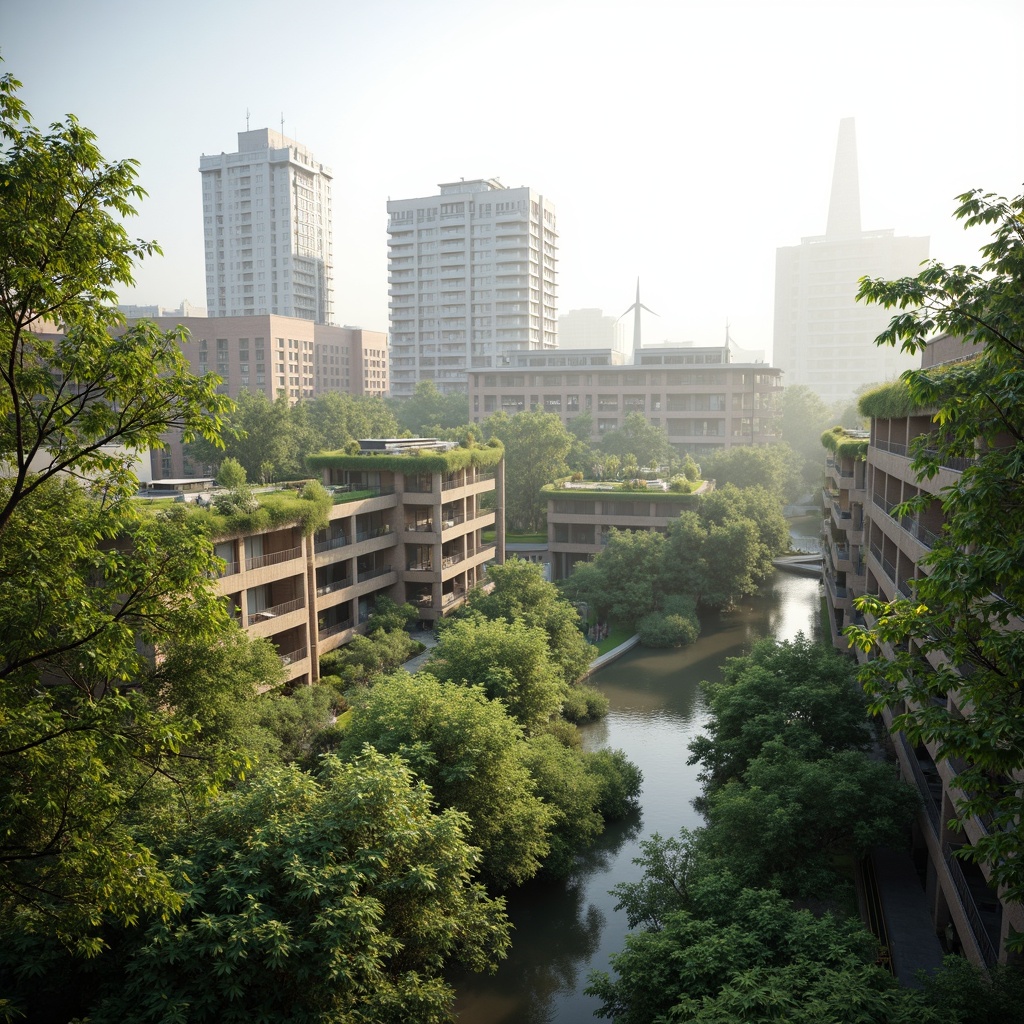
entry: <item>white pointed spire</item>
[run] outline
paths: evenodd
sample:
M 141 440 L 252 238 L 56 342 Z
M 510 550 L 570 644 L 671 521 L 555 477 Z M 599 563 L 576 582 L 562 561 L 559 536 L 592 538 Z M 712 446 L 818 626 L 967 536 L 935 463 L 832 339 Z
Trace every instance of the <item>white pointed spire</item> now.
M 826 237 L 856 235 L 861 232 L 858 167 L 856 146 L 855 119 L 851 117 L 840 120 L 826 232 Z

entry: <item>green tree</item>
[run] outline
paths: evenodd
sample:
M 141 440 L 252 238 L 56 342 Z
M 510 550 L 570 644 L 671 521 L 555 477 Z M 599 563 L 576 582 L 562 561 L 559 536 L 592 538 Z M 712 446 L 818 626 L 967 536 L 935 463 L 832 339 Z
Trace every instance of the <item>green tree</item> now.
M 501 702 L 510 715 L 528 732 L 536 731 L 559 712 L 566 685 L 559 668 L 550 658 L 547 635 L 542 627 L 528 625 L 521 621 L 492 620 L 471 616 L 453 622 L 443 630 L 426 668 L 440 680 L 482 687 L 488 698 Z
M 343 757 L 356 755 L 366 742 L 385 753 L 398 753 L 430 788 L 438 805 L 466 812 L 470 822 L 469 840 L 483 851 L 483 872 L 498 886 L 522 883 L 536 874 L 549 850 L 548 835 L 555 814 L 536 794 L 534 782 L 525 762 L 521 729 L 498 702 L 487 699 L 481 688 L 440 682 L 431 675 L 398 673 L 352 695 L 354 714 L 338 753 Z
M 772 740 L 750 764 L 740 780 L 732 780 L 713 790 L 704 803 L 708 824 L 703 838 L 719 869 L 726 868 L 741 885 L 774 887 L 789 895 L 828 897 L 837 884 L 831 857 L 838 852 L 862 858 L 873 845 L 900 847 L 920 802 L 915 788 L 900 780 L 893 766 L 852 750 L 829 754 L 816 760 L 807 760 L 779 740 Z
M 608 432 L 601 438 L 601 448 L 604 453 L 617 456 L 623 461 L 629 456 L 633 456 L 638 466 L 651 468 L 668 467 L 675 461 L 675 453 L 663 428 L 650 424 L 641 412 L 628 413 L 621 428 Z
M 578 564 L 563 586 L 564 591 L 572 601 L 585 601 L 601 619 L 609 617 L 630 629 L 640 618 L 659 607 L 662 596 L 661 582 L 665 552 L 665 538 L 656 532 L 619 530 L 612 529 L 605 549 L 591 562 Z
M 807 761 L 848 750 L 867 750 L 871 736 L 866 726 L 864 701 L 853 685 L 853 671 L 849 662 L 830 649 L 799 635 L 794 641 L 759 640 L 747 657 L 727 659 L 721 682 L 700 684 L 711 711 L 703 734 L 691 742 L 689 763 L 702 765 L 700 777 L 711 790 L 741 776 L 769 742 L 778 741 Z
M 127 981 L 89 1016 L 94 1022 L 164 1022 L 170 1020 L 246 1022 L 257 1020 L 305 1024 L 329 1019 L 344 1024 L 382 1021 L 441 1022 L 450 1020 L 454 994 L 442 972 L 454 960 L 477 970 L 493 967 L 509 945 L 503 901 L 490 899 L 474 880 L 480 854 L 466 843 L 466 817 L 452 810 L 432 812 L 429 792 L 399 760 L 368 751 L 347 764 L 327 756 L 316 780 L 294 768 L 274 768 L 224 799 L 170 848 L 172 872 L 185 898 L 181 912 L 152 922 L 120 952 L 127 958 Z
M 397 399 L 392 402 L 393 411 L 401 428 L 418 436 L 431 435 L 439 428 L 458 428 L 469 424 L 469 408 L 468 395 L 462 392 L 442 394 L 432 380 L 422 380 L 417 383 L 412 396 L 406 399 Z
M 779 426 L 781 439 L 798 457 L 797 465 L 804 494 L 820 487 L 821 471 L 820 434 L 836 421 L 832 411 L 820 396 L 805 385 L 790 385 L 783 388 L 779 404 Z
M 937 330 L 963 340 L 965 359 L 941 370 L 923 369 L 905 374 L 900 385 L 878 398 L 866 394 L 860 407 L 871 414 L 888 402 L 905 411 L 928 413 L 936 427 L 912 444 L 911 467 L 924 479 L 933 479 L 943 465 L 967 465 L 962 474 L 940 494 L 946 525 L 923 562 L 913 599 L 887 604 L 872 597 L 859 600 L 874 625 L 850 628 L 848 635 L 861 650 L 874 652 L 882 641 L 894 648 L 894 657 L 869 659 L 860 672 L 876 712 L 886 705 L 900 705 L 892 724 L 914 741 L 936 744 L 936 759 L 959 758 L 966 763 L 956 786 L 957 811 L 963 816 L 992 816 L 985 835 L 963 852 L 989 864 L 992 884 L 1005 887 L 1004 899 L 1024 899 L 1024 860 L 1018 824 L 1024 809 L 1024 794 L 1015 780 L 1024 768 L 1024 728 L 1019 710 L 1020 665 L 1024 664 L 1024 632 L 1017 627 L 1024 615 L 1024 512 L 1018 498 L 1024 486 L 1024 236 L 1021 231 L 1024 195 L 1010 200 L 973 191 L 960 196 L 956 215 L 967 227 L 984 226 L 992 231 L 978 265 L 950 267 L 932 261 L 917 277 L 893 281 L 863 279 L 858 297 L 897 311 L 877 342 L 920 353 Z M 925 492 L 894 510 L 897 516 L 916 515 L 931 497 Z M 1024 949 L 1024 935 L 1011 939 L 1012 948 Z
M 900 988 L 892 976 L 874 965 L 878 942 L 858 924 L 845 923 L 828 914 L 818 919 L 807 910 L 797 910 L 774 890 L 739 889 L 727 873 L 698 881 L 687 895 L 688 908 L 667 913 L 656 929 L 629 933 L 624 951 L 611 956 L 615 979 L 600 971 L 592 974 L 587 992 L 603 1000 L 597 1015 L 622 1024 L 648 1024 L 652 1021 L 698 1021 L 702 1024 L 759 1024 L 784 1020 L 800 1024 L 819 1024 L 825 1020 L 839 1024 L 939 1024 L 947 1019 L 928 1009 L 920 993 Z
M 246 485 L 246 471 L 236 459 L 227 456 L 221 463 L 216 479 L 217 485 L 231 489 L 235 489 Z
M 506 516 L 510 526 L 517 530 L 537 530 L 545 523 L 546 499 L 542 499 L 540 492 L 544 485 L 569 474 L 566 459 L 572 447 L 573 439 L 556 414 L 542 412 L 523 412 L 510 417 L 503 413 L 494 414 L 483 424 L 488 439 L 497 437 L 505 447 Z
M 503 565 L 493 565 L 488 568 L 488 582 L 491 586 L 488 592 L 479 591 L 471 595 L 470 607 L 490 619 L 502 619 L 542 628 L 547 633 L 550 659 L 559 667 L 564 681 L 570 685 L 577 682 L 588 670 L 592 657 L 592 652 L 581 631 L 579 615 L 574 607 L 564 599 L 556 586 L 545 579 L 540 565 L 511 556 Z
M 779 505 L 792 500 L 799 495 L 803 486 L 801 479 L 801 462 L 799 457 L 786 443 L 761 446 L 738 445 L 702 458 L 701 473 L 705 479 L 714 479 L 719 487 L 730 483 L 741 489 L 760 487 L 774 495 Z M 817 436 L 817 475 L 816 480 L 820 480 L 821 464 L 820 430 Z
M 170 430 L 213 440 L 230 403 L 216 392 L 216 378 L 193 376 L 179 348 L 180 337 L 143 322 L 115 339 L 108 332 L 122 322 L 116 309 L 117 287 L 131 285 L 134 261 L 157 250 L 155 244 L 131 239 L 123 225 L 141 196 L 134 161 L 106 162 L 92 134 L 71 117 L 41 133 L 16 96 L 17 81 L 0 76 L 0 254 L 0 483 L 0 681 L 0 922 L 12 948 L 32 934 L 89 955 L 103 948 L 102 924 L 179 906 L 180 898 L 140 834 L 134 814 L 163 779 L 181 782 L 163 789 L 185 814 L 231 767 L 221 762 L 199 778 L 178 754 L 198 735 L 199 722 L 155 701 L 135 685 L 149 674 L 147 652 L 180 635 L 215 641 L 227 617 L 211 592 L 212 550 L 199 524 L 182 514 L 142 515 L 127 499 L 138 486 L 131 467 Z

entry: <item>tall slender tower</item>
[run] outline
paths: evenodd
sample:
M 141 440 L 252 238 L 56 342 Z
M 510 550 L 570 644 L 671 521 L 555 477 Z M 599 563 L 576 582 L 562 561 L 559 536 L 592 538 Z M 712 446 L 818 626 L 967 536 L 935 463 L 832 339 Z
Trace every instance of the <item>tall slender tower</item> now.
M 278 314 L 330 325 L 333 321 L 333 283 L 331 171 L 299 143 L 267 128 L 238 133 L 238 152 L 201 156 L 200 169 L 203 181 L 204 230 L 208 312 L 210 317 Z
M 892 229 L 863 231 L 861 221 L 855 128 L 853 117 L 841 120 L 825 235 L 801 238 L 801 244 L 777 249 L 773 363 L 785 372 L 784 383 L 808 385 L 829 403 L 850 399 L 864 385 L 891 379 L 917 364 L 915 358 L 892 349 L 874 346 L 874 339 L 888 324 L 891 314 L 883 308 L 856 302 L 858 283 L 862 276 L 894 278 L 916 274 L 928 254 L 928 237 L 896 237 Z
M 388 201 L 389 273 L 392 396 L 409 397 L 420 380 L 433 380 L 440 392 L 467 392 L 469 370 L 508 366 L 509 354 L 518 349 L 549 349 L 557 344 L 557 231 L 553 202 L 528 187 L 510 188 L 491 178 L 442 183 L 438 196 Z

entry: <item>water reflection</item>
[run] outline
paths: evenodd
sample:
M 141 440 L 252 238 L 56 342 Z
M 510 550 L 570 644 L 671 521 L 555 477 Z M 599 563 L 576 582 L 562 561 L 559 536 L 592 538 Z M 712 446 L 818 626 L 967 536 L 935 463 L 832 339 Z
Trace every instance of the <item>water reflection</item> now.
M 512 951 L 495 976 L 470 976 L 457 979 L 459 1024 L 591 1024 L 598 1001 L 582 995 L 591 969 L 608 970 L 610 955 L 623 947 L 627 926 L 608 891 L 615 883 L 638 880 L 641 871 L 632 862 L 639 853 L 639 841 L 656 831 L 666 836 L 701 823 L 690 801 L 699 793 L 695 766 L 687 765 L 689 740 L 701 731 L 705 716 L 699 685 L 702 680 L 719 680 L 725 659 L 747 653 L 755 640 L 768 634 L 791 640 L 799 631 L 814 636 L 820 619 L 820 588 L 816 580 L 776 573 L 763 595 L 730 612 L 703 619 L 701 639 L 689 648 L 659 652 L 638 648 L 594 675 L 592 682 L 610 698 L 611 710 L 605 721 L 586 727 L 584 741 L 588 750 L 607 746 L 624 749 L 644 773 L 642 817 L 613 825 L 580 863 L 578 872 L 568 884 L 534 883 L 509 895 L 509 914 L 515 926 Z

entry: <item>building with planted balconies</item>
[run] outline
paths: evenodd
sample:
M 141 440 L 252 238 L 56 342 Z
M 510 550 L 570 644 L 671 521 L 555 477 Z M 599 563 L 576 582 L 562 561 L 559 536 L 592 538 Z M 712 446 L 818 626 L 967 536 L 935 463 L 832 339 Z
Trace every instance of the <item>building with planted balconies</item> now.
M 432 622 L 459 606 L 471 589 L 483 582 L 488 563 L 504 561 L 504 466 L 501 446 L 464 448 L 430 439 L 362 440 L 358 453 L 322 453 L 310 459 L 333 498 L 326 526 L 312 533 L 304 531 L 301 514 L 276 513 L 276 525 L 257 531 L 240 530 L 217 537 L 214 552 L 225 562 L 216 586 L 242 627 L 251 634 L 272 640 L 279 653 L 292 686 L 318 679 L 318 657 L 343 644 L 362 630 L 379 595 L 416 606 L 422 623 Z M 494 529 L 495 540 L 483 541 L 484 529 Z
M 853 604 L 865 594 L 886 601 L 915 597 L 915 582 L 932 571 L 924 560 L 944 530 L 944 495 L 974 460 L 944 456 L 933 477 L 922 477 L 911 467 L 915 446 L 936 435 L 935 409 L 918 406 L 906 395 L 895 395 L 896 382 L 883 391 L 867 393 L 861 400 L 861 410 L 872 417 L 867 438 L 837 429 L 823 436 L 827 454 L 825 483 L 824 582 L 834 645 L 850 650 L 841 630 L 851 624 L 863 624 L 866 618 Z M 953 854 L 965 845 L 974 845 L 988 832 L 990 820 L 958 813 L 958 800 L 967 789 L 957 778 L 969 766 L 961 758 L 940 756 L 937 743 L 913 740 L 899 730 L 891 735 L 902 776 L 918 788 L 922 803 L 913 833 L 913 849 L 933 923 L 947 950 L 959 952 L 979 967 L 1007 960 L 1006 941 L 1011 932 L 1024 930 L 1024 909 L 991 883 L 989 865 Z M 922 357 L 923 369 L 966 358 L 961 340 L 944 336 L 933 340 Z M 934 697 L 938 709 L 954 718 L 970 716 L 972 708 L 962 705 L 959 692 L 951 687 L 944 697 Z M 882 718 L 891 731 L 896 715 L 920 708 L 904 696 L 884 707 Z M 875 656 L 893 659 L 898 652 L 881 637 L 872 652 L 856 651 L 859 662 Z M 940 650 L 920 652 L 932 669 L 949 664 Z M 911 514 L 904 514 L 903 503 L 924 496 L 925 501 Z M 1011 620 L 1005 628 L 1021 628 Z M 970 672 L 970 663 L 957 670 Z
M 618 483 L 585 481 L 549 485 L 542 490 L 547 502 L 548 544 L 552 580 L 566 579 L 577 562 L 590 560 L 606 547 L 611 529 L 666 532 L 670 524 L 685 511 L 696 509 L 700 496 L 714 489 L 714 481 L 700 481 L 690 493 L 676 493 L 657 481 L 631 490 Z

